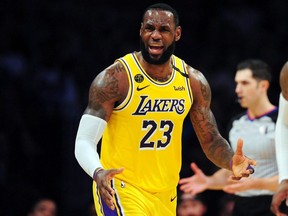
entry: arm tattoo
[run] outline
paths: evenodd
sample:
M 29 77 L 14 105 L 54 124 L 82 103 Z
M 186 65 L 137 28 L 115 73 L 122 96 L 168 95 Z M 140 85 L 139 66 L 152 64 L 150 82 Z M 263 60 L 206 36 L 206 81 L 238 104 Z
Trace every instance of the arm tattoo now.
M 218 130 L 217 124 L 214 116 L 210 109 L 211 94 L 210 91 L 209 86 L 204 84 L 201 80 L 199 81 L 202 98 L 203 96 L 202 102 L 193 109 L 190 115 L 194 126 L 194 129 L 196 133 L 202 147 L 207 157 L 214 163 L 218 166 L 225 168 L 229 168 L 229 161 L 232 157 L 233 153 L 229 145 L 225 139 L 221 136 Z
M 215 164 L 220 167 L 229 169 L 229 162 L 232 157 L 233 153 L 228 143 L 219 133 L 217 126 L 216 120 L 211 111 L 207 112 L 203 112 L 200 108 L 199 110 L 192 113 L 193 122 L 195 131 L 206 156 L 210 160 Z
M 123 65 L 119 63 L 114 65 L 106 70 L 104 75 L 98 80 L 98 79 L 95 80 L 93 85 L 92 85 L 89 93 L 89 97 L 90 103 L 91 105 L 94 109 L 98 107 L 102 104 L 111 100 L 115 102 L 121 97 L 121 94 L 119 90 L 119 81 L 117 78 L 118 73 L 121 73 L 124 69 Z
M 197 127 L 194 127 L 195 131 L 197 132 L 198 138 L 201 143 L 211 139 L 215 134 L 215 130 L 212 129 L 215 128 L 216 124 L 214 117 L 211 113 L 210 108 L 210 104 L 211 96 L 209 88 L 200 79 L 199 81 L 201 93 L 203 97 L 203 101 L 201 105 L 197 106 L 193 109 L 191 117 L 193 122 L 193 124 Z
M 200 83 L 201 87 L 201 91 L 204 99 L 207 103 L 210 103 L 211 97 L 211 93 L 208 93 L 211 91 L 207 89 L 209 88 L 201 82 Z

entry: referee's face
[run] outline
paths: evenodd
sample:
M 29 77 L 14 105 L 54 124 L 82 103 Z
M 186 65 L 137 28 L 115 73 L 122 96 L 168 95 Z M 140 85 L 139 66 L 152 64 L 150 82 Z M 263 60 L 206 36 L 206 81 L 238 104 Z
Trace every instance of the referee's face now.
M 236 72 L 235 79 L 236 86 L 235 91 L 237 95 L 239 104 L 244 108 L 248 108 L 249 109 L 257 106 L 263 97 L 264 94 L 266 94 L 266 90 L 262 88 L 260 84 L 261 82 L 252 77 L 252 71 L 249 69 L 242 69 L 244 70 L 239 70 Z

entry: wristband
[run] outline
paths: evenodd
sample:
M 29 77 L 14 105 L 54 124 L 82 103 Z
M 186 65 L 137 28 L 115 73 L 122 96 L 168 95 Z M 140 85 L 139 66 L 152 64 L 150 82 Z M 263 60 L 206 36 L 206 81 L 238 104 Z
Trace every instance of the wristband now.
M 100 167 L 98 168 L 94 171 L 93 178 L 96 182 L 96 178 L 99 172 L 105 169 L 101 168 L 103 167 Z

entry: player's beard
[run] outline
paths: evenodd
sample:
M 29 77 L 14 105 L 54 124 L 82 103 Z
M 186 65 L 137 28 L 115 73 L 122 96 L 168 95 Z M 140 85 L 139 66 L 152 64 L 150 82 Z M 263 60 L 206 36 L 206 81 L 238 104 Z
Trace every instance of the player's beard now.
M 140 47 L 142 55 L 145 61 L 149 63 L 150 64 L 160 65 L 163 64 L 169 60 L 171 56 L 174 52 L 176 44 L 175 41 L 165 50 L 159 59 L 155 59 L 151 57 L 148 51 L 148 48 L 146 48 L 144 43 L 143 42 L 141 38 L 140 39 Z

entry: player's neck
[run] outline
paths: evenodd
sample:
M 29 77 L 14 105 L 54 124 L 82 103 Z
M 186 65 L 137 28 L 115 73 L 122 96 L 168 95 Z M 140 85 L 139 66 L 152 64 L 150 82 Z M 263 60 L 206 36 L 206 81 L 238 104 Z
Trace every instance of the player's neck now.
M 172 71 L 172 66 L 171 59 L 165 63 L 160 65 L 154 64 L 150 64 L 144 60 L 144 59 L 140 53 L 139 55 L 137 55 L 139 61 L 142 67 L 145 71 L 152 79 L 156 81 L 163 82 L 167 81 L 171 77 Z

